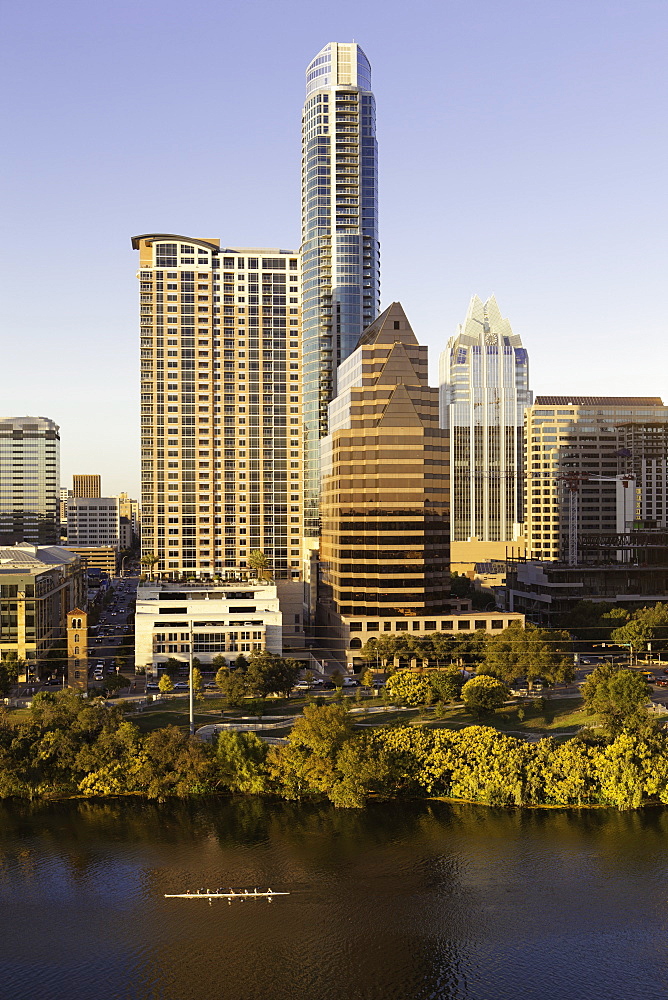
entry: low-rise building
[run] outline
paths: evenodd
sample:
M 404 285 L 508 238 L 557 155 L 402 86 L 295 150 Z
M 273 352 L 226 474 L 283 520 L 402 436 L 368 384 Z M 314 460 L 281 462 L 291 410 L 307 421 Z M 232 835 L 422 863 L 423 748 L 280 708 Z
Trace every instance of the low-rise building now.
M 455 635 L 465 635 L 481 629 L 494 635 L 516 622 L 524 624 L 525 616 L 521 613 L 477 611 L 469 610 L 462 613 L 453 598 L 453 606 L 456 612 L 435 616 L 422 616 L 375 620 L 362 616 L 342 616 L 338 631 L 330 636 L 330 645 L 334 654 L 345 660 L 348 670 L 357 670 L 363 662 L 359 651 L 373 637 L 410 633 L 415 636 L 438 632 Z
M 99 546 L 91 545 L 68 545 L 66 547 L 68 551 L 75 553 L 80 556 L 87 569 L 97 569 L 111 577 L 116 576 L 118 561 L 118 547 L 111 545 L 103 545 Z
M 0 656 L 4 657 L 10 652 L 27 663 L 29 675 L 39 678 L 44 669 L 46 655 L 55 640 L 64 637 L 68 610 L 73 607 L 85 607 L 86 593 L 83 565 L 80 557 L 59 546 L 36 546 L 25 542 L 11 547 L 0 548 Z
M 282 655 L 282 617 L 276 585 L 254 581 L 234 580 L 222 583 L 205 582 L 183 583 L 168 581 L 148 581 L 138 586 L 135 619 L 135 662 L 138 667 L 145 667 L 147 676 L 157 676 L 159 667 L 172 657 L 188 663 L 191 650 L 205 667 L 216 657 L 221 655 L 232 664 L 241 653 L 246 656 L 255 651 L 265 650 Z
M 561 627 L 566 616 L 579 601 L 601 602 L 629 607 L 639 607 L 665 601 L 668 590 L 668 531 L 638 522 L 631 531 L 603 534 L 581 535 L 579 548 L 581 559 L 577 566 L 554 561 L 512 560 L 507 563 L 506 607 L 511 611 L 524 613 L 534 623 Z

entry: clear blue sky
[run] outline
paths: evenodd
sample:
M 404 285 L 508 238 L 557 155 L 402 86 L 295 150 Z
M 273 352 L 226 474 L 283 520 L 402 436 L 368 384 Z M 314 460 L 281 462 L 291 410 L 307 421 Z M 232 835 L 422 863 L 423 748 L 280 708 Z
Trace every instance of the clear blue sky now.
M 493 294 L 530 351 L 532 387 L 536 393 L 666 394 L 666 319 L 662 306 L 668 264 L 667 225 L 666 47 L 668 8 L 664 0 L 514 0 L 342 1 L 333 6 L 296 0 L 273 3 L 65 0 L 58 3 L 5 0 L 0 17 L 0 71 L 4 191 L 1 288 L 0 415 L 47 415 L 61 423 L 63 484 L 76 472 L 102 474 L 104 492 L 138 491 L 138 339 L 135 234 L 160 231 L 219 238 L 230 245 L 298 246 L 300 229 L 300 120 L 306 64 L 328 40 L 358 40 L 371 60 L 378 113 L 383 306 L 401 299 L 420 341 L 429 345 L 434 379 L 439 351 L 464 317 L 471 294 Z

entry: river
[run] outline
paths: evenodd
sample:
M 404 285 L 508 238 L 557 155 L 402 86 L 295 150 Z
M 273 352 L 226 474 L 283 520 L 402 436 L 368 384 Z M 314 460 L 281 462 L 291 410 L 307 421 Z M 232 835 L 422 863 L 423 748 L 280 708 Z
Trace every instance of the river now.
M 437 802 L 375 804 L 362 812 L 247 799 L 202 805 L 149 805 L 133 802 L 0 805 L 0 997 L 15 1000 L 267 1000 L 562 1000 L 651 1000 L 668 996 L 666 945 L 668 811 L 656 809 L 626 815 L 610 811 L 509 811 Z M 219 886 L 287 890 L 290 896 L 228 905 L 223 901 L 164 899 L 164 893 Z

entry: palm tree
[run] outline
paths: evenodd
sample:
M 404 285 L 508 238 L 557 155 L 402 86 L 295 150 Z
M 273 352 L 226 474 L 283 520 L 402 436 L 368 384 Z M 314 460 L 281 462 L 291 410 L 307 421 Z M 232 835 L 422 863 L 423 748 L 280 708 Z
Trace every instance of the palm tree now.
M 153 567 L 156 562 L 158 562 L 158 557 L 151 552 L 147 552 L 146 554 L 141 557 L 141 564 L 147 567 L 149 574 L 149 576 L 152 580 L 153 576 Z
M 250 552 L 249 559 L 249 566 L 254 572 L 259 581 L 268 580 L 272 580 L 272 575 L 268 558 L 260 549 L 255 549 Z

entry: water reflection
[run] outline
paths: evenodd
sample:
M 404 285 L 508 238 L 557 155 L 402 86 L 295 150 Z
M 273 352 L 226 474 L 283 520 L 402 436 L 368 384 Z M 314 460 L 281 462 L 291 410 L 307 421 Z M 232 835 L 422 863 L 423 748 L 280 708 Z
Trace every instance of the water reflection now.
M 307 1000 L 351 998 L 482 998 L 644 997 L 665 997 L 665 849 L 668 815 L 663 809 L 627 814 L 606 811 L 505 811 L 436 802 L 376 804 L 364 812 L 245 799 L 231 802 L 161 806 L 130 801 L 0 805 L 0 900 L 4 946 L 0 958 L 0 997 L 103 998 L 182 1000 L 205 997 Z M 286 899 L 233 904 L 163 899 L 165 892 L 222 885 L 267 886 L 292 892 Z

